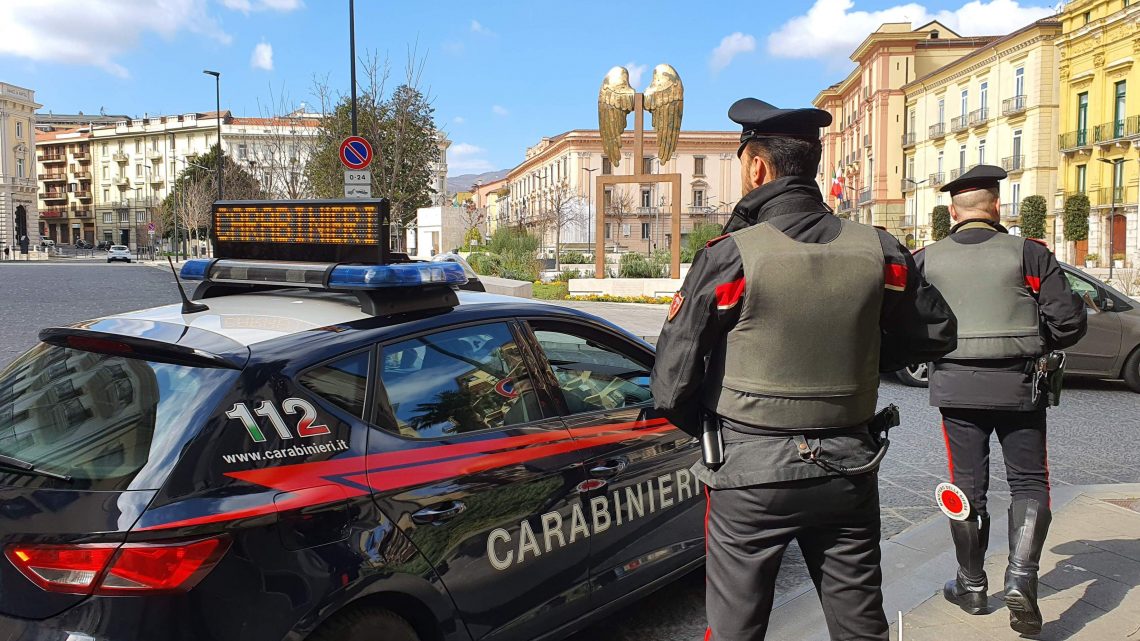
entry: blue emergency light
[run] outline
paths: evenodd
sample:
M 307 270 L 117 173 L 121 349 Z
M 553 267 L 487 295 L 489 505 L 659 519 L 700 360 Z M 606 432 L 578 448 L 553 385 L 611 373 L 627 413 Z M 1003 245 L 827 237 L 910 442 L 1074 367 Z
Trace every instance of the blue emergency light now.
M 182 280 L 210 281 L 220 283 L 305 287 L 334 290 L 374 290 L 378 289 L 462 285 L 469 281 L 461 264 L 448 262 L 398 263 L 382 265 L 349 265 L 220 259 L 191 259 L 182 266 L 181 275 Z

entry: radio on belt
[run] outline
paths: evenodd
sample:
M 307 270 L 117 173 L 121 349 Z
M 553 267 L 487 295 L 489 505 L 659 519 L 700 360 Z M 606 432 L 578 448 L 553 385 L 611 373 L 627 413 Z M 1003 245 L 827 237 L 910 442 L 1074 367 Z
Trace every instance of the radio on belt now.
M 200 299 L 246 291 L 300 287 L 310 289 L 356 293 L 364 312 L 377 315 L 455 306 L 459 303 L 453 289 L 467 285 L 469 278 L 461 262 L 419 262 L 390 249 L 390 207 L 388 199 L 338 200 L 218 201 L 213 206 L 212 238 L 218 258 L 188 260 L 179 274 L 183 280 L 201 281 L 192 298 Z M 382 294 L 402 287 L 399 297 Z

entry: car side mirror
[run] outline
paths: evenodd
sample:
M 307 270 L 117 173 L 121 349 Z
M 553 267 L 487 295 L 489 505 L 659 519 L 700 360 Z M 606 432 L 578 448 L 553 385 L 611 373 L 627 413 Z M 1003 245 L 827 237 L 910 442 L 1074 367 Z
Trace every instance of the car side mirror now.
M 1091 309 L 1099 313 L 1102 311 L 1100 307 L 1099 308 L 1087 290 L 1082 296 L 1082 298 L 1087 306 Z
M 1105 311 L 1113 311 L 1115 306 L 1115 301 L 1111 298 L 1106 297 L 1103 299 L 1102 310 Z

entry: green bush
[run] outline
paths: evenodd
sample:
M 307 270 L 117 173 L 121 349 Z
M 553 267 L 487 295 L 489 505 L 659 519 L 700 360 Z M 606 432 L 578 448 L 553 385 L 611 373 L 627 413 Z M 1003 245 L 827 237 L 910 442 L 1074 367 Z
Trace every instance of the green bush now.
M 567 251 L 561 255 L 560 262 L 566 264 L 588 264 L 593 261 L 583 253 L 574 251 Z
M 1065 241 L 1082 241 L 1088 239 L 1089 225 L 1088 216 L 1089 218 L 1090 205 L 1088 197 L 1082 193 L 1076 193 L 1067 198 L 1064 204 L 1063 221 Z
M 642 254 L 635 252 L 630 252 L 622 255 L 619 265 L 618 277 L 623 278 L 664 278 L 667 272 L 667 266 L 659 263 L 656 256 L 652 259 L 648 259 Z
M 495 230 L 487 246 L 490 252 L 502 255 L 528 255 L 533 258 L 540 244 L 538 237 L 529 235 L 526 231 L 513 227 L 500 227 Z
M 571 279 L 581 278 L 581 272 L 576 269 L 565 269 L 555 276 L 555 282 L 567 282 Z
M 477 247 L 483 244 L 483 236 L 477 228 L 472 227 L 464 234 L 463 245 L 461 249 L 468 250 L 473 247 Z
M 698 251 L 706 246 L 707 242 L 722 235 L 722 227 L 718 225 L 710 223 L 703 223 L 694 227 L 687 237 L 681 251 L 681 262 L 686 263 L 691 263 L 695 260 L 695 256 Z
M 932 234 L 933 240 L 937 241 L 942 239 L 949 235 L 952 226 L 950 213 L 948 207 L 944 205 L 937 205 L 932 211 Z
M 467 262 L 477 274 L 496 276 L 500 272 L 502 266 L 500 257 L 497 254 L 481 253 L 471 253 L 467 258 Z
M 1039 195 L 1032 195 L 1024 198 L 1019 209 L 1020 216 L 1019 225 L 1021 229 L 1021 235 L 1028 238 L 1041 239 L 1045 238 L 1046 232 L 1046 219 L 1048 206 L 1045 198 Z

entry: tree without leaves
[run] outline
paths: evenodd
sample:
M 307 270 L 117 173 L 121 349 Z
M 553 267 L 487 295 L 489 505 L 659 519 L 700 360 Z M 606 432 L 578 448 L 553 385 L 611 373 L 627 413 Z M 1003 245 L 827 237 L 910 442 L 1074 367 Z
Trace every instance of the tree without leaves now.
M 631 189 L 626 189 L 624 185 L 614 185 L 611 190 L 611 196 L 609 205 L 605 207 L 604 215 L 605 219 L 616 219 L 617 230 L 613 233 L 612 241 L 616 252 L 621 236 L 622 222 L 625 218 L 635 216 L 635 207 L 636 199 Z
M 248 166 L 257 176 L 268 198 L 304 199 L 312 197 L 312 191 L 305 165 L 312 153 L 316 136 L 312 135 L 318 124 L 316 120 L 287 115 L 298 111 L 285 94 L 274 95 L 271 87 L 268 105 L 259 105 L 261 117 L 270 122 L 256 125 L 257 133 L 245 137 L 242 142 L 247 142 L 249 159 L 237 161 Z
M 942 239 L 949 235 L 952 226 L 950 213 L 948 207 L 944 205 L 937 205 L 932 211 L 932 234 L 933 240 L 937 241 Z
M 169 193 L 160 205 L 161 222 L 155 225 L 172 231 L 175 217 L 184 234 L 188 232 L 197 232 L 204 228 L 208 236 L 211 223 L 211 206 L 217 195 L 216 171 L 218 148 L 216 143 L 207 153 L 189 157 L 186 167 L 175 180 Z M 223 197 L 228 200 L 251 200 L 264 198 L 264 192 L 256 179 L 226 154 L 223 170 Z
M 543 210 L 545 227 L 552 229 L 554 234 L 555 270 L 560 271 L 561 251 L 560 244 L 562 231 L 582 219 L 582 202 L 580 197 L 570 186 L 567 180 L 563 180 L 554 183 L 548 190 L 544 199 L 545 205 Z
M 1045 198 L 1039 195 L 1032 195 L 1023 199 L 1019 211 L 1019 225 L 1021 229 L 1021 233 L 1025 238 L 1044 239 L 1046 234 L 1046 219 L 1048 206 Z

